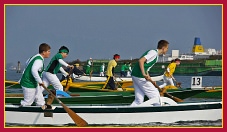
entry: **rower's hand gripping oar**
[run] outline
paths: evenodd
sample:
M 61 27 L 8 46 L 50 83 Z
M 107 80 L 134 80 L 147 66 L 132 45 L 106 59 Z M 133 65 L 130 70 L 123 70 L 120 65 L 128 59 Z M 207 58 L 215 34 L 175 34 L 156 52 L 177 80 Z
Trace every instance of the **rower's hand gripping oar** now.
M 181 86 L 181 82 L 176 82 L 178 81 L 174 80 L 176 84 L 176 87 L 181 88 L 183 88 Z
M 175 78 L 172 76 L 173 81 L 176 83 L 176 87 L 182 88 L 181 87 L 181 82 L 177 82 Z
M 59 104 L 61 104 L 64 109 L 75 123 L 78 127 L 84 127 L 88 125 L 88 123 L 73 111 L 64 104 L 50 91 L 46 86 L 42 85 L 43 88 L 47 91 L 57 100 Z

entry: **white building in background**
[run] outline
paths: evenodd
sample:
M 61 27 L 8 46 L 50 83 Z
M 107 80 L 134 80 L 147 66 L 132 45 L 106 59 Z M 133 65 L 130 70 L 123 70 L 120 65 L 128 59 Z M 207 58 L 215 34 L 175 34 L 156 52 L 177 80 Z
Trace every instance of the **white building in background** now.
M 209 55 L 218 55 L 220 53 L 214 49 L 208 48 L 209 49 L 205 49 L 205 53 Z
M 191 55 L 182 55 L 184 54 L 180 55 L 179 54 L 179 50 L 172 50 L 172 56 L 168 57 L 168 61 L 170 61 L 174 59 L 179 58 L 181 60 L 193 60 L 193 56 Z
M 179 50 L 172 50 L 172 58 L 175 59 L 179 57 Z

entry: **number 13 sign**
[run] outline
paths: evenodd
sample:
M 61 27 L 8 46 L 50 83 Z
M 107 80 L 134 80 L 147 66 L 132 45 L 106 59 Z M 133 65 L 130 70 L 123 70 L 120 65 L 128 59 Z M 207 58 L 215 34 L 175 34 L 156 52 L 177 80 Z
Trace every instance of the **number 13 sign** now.
M 191 80 L 191 88 L 202 88 L 202 77 L 200 76 L 195 76 L 197 77 L 192 77 Z

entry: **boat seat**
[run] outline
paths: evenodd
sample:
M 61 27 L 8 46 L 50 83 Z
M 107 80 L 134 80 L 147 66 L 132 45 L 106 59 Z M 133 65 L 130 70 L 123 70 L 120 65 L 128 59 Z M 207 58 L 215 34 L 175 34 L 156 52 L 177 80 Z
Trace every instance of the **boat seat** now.
M 167 97 L 162 97 L 158 98 L 153 98 L 146 101 L 139 105 L 140 106 L 152 106 L 150 105 L 155 106 L 155 102 L 157 105 L 157 102 L 161 102 L 162 107 L 163 106 L 168 105 L 177 105 L 177 103 L 173 100 Z
M 56 97 L 72 97 L 67 93 L 65 92 L 60 90 L 56 90 Z M 47 98 L 48 98 L 48 94 L 44 97 Z

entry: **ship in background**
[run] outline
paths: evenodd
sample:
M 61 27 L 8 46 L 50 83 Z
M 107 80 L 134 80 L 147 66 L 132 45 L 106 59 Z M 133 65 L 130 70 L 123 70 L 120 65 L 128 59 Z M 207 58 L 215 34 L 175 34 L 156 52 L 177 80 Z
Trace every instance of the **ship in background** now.
M 161 62 L 170 61 L 174 59 L 178 58 L 182 60 L 191 60 L 202 59 L 206 59 L 210 57 L 212 55 L 222 55 L 222 50 L 218 51 L 215 49 L 210 48 L 206 49 L 205 50 L 201 42 L 199 37 L 195 37 L 194 42 L 194 44 L 192 48 L 192 53 L 186 54 L 179 54 L 179 50 L 172 50 L 172 52 L 171 56 L 169 55 L 163 56 L 159 58 L 162 58 L 158 61 Z
M 207 56 L 214 55 L 221 55 L 221 53 L 222 55 L 221 50 L 219 52 L 214 49 L 209 48 L 204 50 L 204 48 L 202 44 L 201 43 L 200 38 L 196 37 L 194 41 L 194 45 L 192 49 L 192 54 L 197 55 L 207 55 L 205 56 L 209 55 Z

